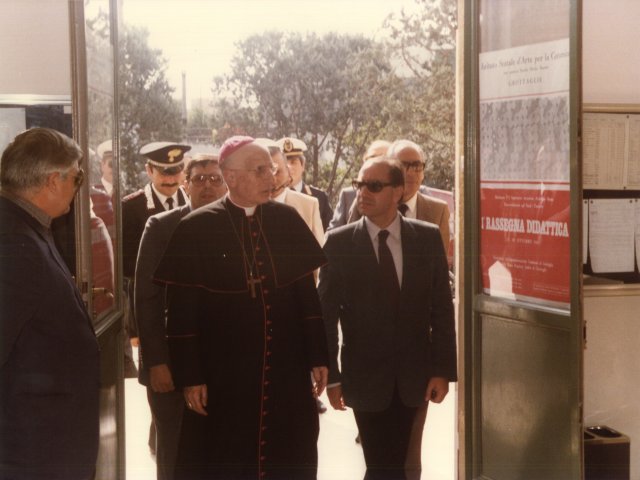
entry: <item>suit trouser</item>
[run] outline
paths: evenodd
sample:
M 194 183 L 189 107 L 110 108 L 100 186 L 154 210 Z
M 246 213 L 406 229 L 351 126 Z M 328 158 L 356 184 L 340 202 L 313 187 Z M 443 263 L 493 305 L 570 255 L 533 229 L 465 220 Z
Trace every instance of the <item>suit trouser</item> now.
M 422 469 L 421 464 L 422 442 L 423 432 L 427 414 L 428 407 L 428 403 L 426 403 L 419 407 L 414 418 L 405 465 L 407 473 L 407 480 L 420 480 Z
M 157 480 L 172 480 L 174 477 L 174 473 L 177 457 L 181 426 L 184 409 L 184 398 L 182 392 L 175 391 L 163 393 L 157 393 L 147 386 L 147 396 L 156 430 L 156 448 Z
M 365 475 L 365 480 L 406 480 L 405 466 L 411 433 L 417 408 L 404 406 L 396 389 L 390 406 L 385 410 L 377 412 L 367 412 L 359 410 L 354 410 L 354 414 L 360 435 L 367 471 Z

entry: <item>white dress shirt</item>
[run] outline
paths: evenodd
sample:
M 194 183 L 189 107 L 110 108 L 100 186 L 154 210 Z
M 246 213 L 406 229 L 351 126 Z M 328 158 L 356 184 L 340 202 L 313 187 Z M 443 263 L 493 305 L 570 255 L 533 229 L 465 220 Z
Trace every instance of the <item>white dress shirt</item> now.
M 151 184 L 151 186 L 154 192 L 157 196 L 163 206 L 165 210 L 169 210 L 169 207 L 167 203 L 167 200 L 169 197 L 161 193 L 157 190 L 153 184 Z M 171 198 L 173 198 L 173 208 L 177 208 L 179 205 L 178 198 L 178 189 Z
M 418 192 L 408 200 L 409 201 L 403 202 L 406 206 L 407 204 L 408 209 L 404 215 L 407 218 L 417 219 L 417 198 Z

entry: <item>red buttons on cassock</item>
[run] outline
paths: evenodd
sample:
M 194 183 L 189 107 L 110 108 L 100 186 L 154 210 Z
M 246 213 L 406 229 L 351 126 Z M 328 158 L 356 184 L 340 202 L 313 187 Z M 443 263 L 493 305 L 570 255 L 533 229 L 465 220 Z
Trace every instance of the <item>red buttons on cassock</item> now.
M 263 441 L 260 442 L 261 445 L 266 445 L 267 442 L 263 440 Z
M 263 396 L 264 401 L 265 400 L 268 400 L 270 398 L 267 396 Z
M 264 290 L 263 288 L 263 294 L 268 294 L 269 292 L 269 290 L 265 288 Z
M 273 352 L 267 351 L 266 354 L 268 356 L 270 356 L 272 353 Z

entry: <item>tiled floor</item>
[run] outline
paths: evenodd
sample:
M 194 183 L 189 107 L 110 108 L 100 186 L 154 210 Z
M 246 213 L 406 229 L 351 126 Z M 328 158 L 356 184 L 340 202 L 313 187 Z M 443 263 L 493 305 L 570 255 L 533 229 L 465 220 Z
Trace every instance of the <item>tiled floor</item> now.
M 358 431 L 351 411 L 343 412 L 329 408 L 327 412 L 321 415 L 321 429 L 319 443 L 319 467 L 318 480 L 360 480 L 364 473 L 364 463 L 360 446 L 354 442 Z M 442 405 L 430 405 L 423 443 L 423 480 L 454 480 L 455 442 L 454 428 L 455 406 L 455 393 L 453 389 Z M 125 383 L 127 443 L 126 447 L 127 465 L 126 471 L 128 480 L 155 480 L 155 464 L 147 446 L 148 432 L 150 418 L 145 389 L 134 379 L 127 379 Z M 329 406 L 327 399 L 323 396 L 324 403 Z

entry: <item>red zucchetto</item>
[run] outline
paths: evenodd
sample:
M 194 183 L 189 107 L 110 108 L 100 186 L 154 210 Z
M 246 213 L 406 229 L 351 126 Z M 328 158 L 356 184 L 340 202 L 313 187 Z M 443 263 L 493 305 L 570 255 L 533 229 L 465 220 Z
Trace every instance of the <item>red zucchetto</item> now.
M 249 136 L 232 136 L 225 141 L 219 151 L 219 165 L 222 167 L 226 159 L 230 157 L 234 153 L 244 146 L 248 144 L 253 143 L 255 139 Z

